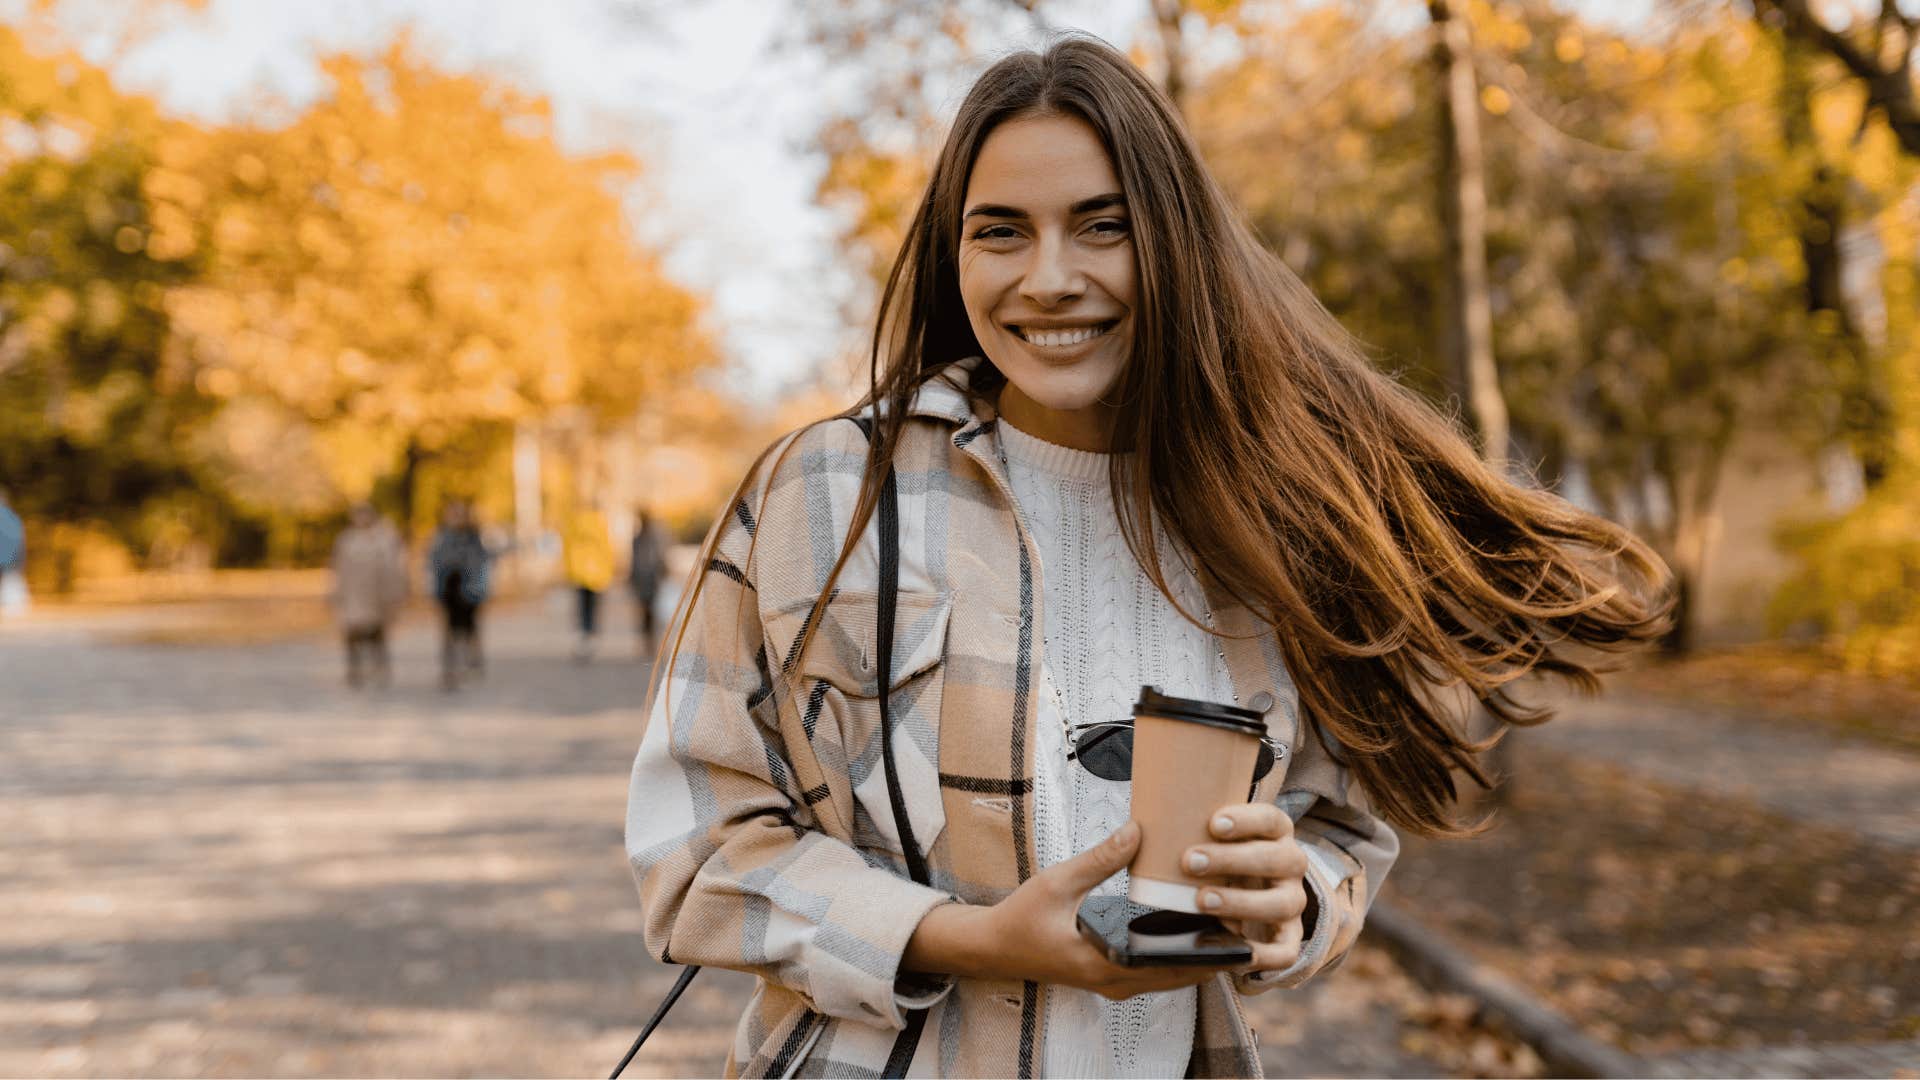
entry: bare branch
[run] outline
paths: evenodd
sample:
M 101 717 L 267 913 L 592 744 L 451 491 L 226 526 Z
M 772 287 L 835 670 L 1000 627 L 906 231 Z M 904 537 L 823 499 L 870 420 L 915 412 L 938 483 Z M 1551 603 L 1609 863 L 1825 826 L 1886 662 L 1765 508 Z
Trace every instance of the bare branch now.
M 1905 153 L 1920 157 L 1920 104 L 1911 74 L 1911 56 L 1915 42 L 1909 18 L 1893 11 L 1905 32 L 1895 61 L 1889 66 L 1879 54 L 1870 54 L 1847 34 L 1827 26 L 1816 16 L 1807 0 L 1753 0 L 1756 17 L 1771 9 L 1782 16 L 1787 33 L 1817 46 L 1835 58 L 1865 84 L 1871 104 L 1881 109 Z M 1886 10 L 1893 7 L 1894 0 L 1884 0 L 1879 26 L 1886 28 Z

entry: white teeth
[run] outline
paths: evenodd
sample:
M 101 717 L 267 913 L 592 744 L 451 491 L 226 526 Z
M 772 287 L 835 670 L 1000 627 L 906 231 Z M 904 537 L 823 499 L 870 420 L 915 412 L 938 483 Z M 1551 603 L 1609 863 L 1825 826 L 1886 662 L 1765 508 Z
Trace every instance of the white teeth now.
M 1032 330 L 1017 328 L 1021 336 L 1030 343 L 1045 347 L 1062 347 L 1080 344 L 1090 340 L 1106 332 L 1102 326 L 1087 326 L 1068 330 Z

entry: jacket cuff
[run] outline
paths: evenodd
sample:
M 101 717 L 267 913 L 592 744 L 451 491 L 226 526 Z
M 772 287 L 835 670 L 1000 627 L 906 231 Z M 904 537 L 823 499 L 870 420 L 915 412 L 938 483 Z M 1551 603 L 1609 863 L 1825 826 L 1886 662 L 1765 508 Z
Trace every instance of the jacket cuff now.
M 885 971 L 873 971 L 871 978 L 862 978 L 852 994 L 851 1009 L 844 1012 L 821 1003 L 821 1011 L 896 1030 L 905 1028 L 908 1011 L 930 1007 L 951 993 L 955 981 L 949 977 L 899 970 L 908 941 L 929 910 L 957 899 L 951 895 L 889 873 L 880 873 L 860 885 L 867 894 L 863 906 L 874 912 L 886 912 L 886 921 L 869 924 L 865 936 L 875 947 L 875 959 Z

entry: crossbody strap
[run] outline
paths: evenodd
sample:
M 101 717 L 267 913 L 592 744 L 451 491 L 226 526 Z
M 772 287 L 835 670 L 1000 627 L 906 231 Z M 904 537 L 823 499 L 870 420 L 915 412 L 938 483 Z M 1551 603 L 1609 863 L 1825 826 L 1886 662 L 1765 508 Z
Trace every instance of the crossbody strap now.
M 912 829 L 897 771 L 892 737 L 893 721 L 890 706 L 890 690 L 893 662 L 893 644 L 898 588 L 898 525 L 897 484 L 893 465 L 889 463 L 884 477 L 879 508 L 879 543 L 880 589 L 877 616 L 878 683 L 883 762 L 889 794 L 890 806 L 911 879 L 920 884 L 930 885 L 930 875 Z
M 897 605 L 899 544 L 898 533 L 897 480 L 891 460 L 886 465 L 879 509 L 879 556 L 881 583 L 877 616 L 878 681 L 882 755 L 892 814 L 911 879 L 922 885 L 931 885 L 931 878 L 913 831 L 898 777 L 893 746 L 890 702 L 895 614 Z M 923 1009 L 910 1011 L 892 1049 L 882 1075 L 887 1078 L 905 1077 L 919 1042 L 929 1013 Z

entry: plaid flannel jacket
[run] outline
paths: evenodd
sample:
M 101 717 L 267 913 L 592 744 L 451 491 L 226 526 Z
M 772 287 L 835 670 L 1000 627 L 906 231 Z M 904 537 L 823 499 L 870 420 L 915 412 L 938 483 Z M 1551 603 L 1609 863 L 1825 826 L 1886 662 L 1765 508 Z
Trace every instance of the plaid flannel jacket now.
M 875 648 L 878 525 L 871 521 L 843 571 L 804 657 L 795 646 L 848 531 L 868 443 L 859 426 L 844 420 L 816 424 L 789 436 L 726 519 L 697 605 L 678 614 L 686 637 L 654 701 L 632 776 L 626 833 L 650 953 L 663 960 L 751 971 L 761 979 L 736 1032 L 729 1075 L 878 1076 L 909 1008 L 932 1007 L 909 1075 L 1031 1076 L 1041 1056 L 1047 987 L 1028 982 L 942 979 L 900 972 L 905 944 L 928 909 L 951 900 L 992 905 L 1034 873 L 1032 727 L 1042 683 L 1041 572 L 1012 500 L 990 406 L 967 392 L 974 361 L 959 362 L 919 392 L 895 460 L 900 502 L 900 580 L 891 682 L 895 756 L 913 836 L 923 849 L 934 887 L 916 885 L 907 875 L 880 759 Z M 1222 641 L 1239 701 L 1268 697 L 1270 731 L 1288 749 L 1255 796 L 1276 801 L 1294 818 L 1318 912 L 1296 965 L 1263 978 L 1221 976 L 1201 986 L 1190 1076 L 1260 1076 L 1255 1040 L 1235 995 L 1299 983 L 1344 957 L 1399 848 L 1352 778 L 1300 724 L 1296 696 L 1272 634 L 1256 635 L 1243 607 L 1213 604 L 1223 630 L 1247 637 Z

